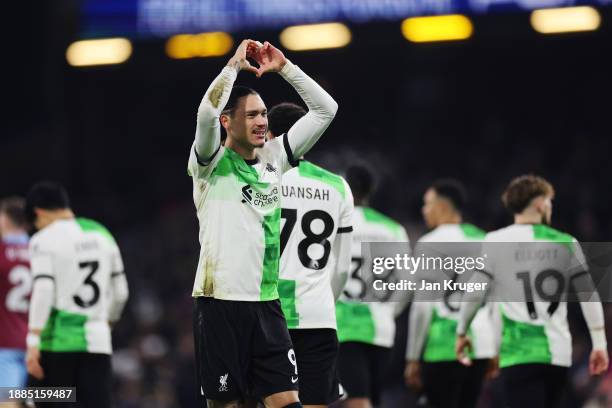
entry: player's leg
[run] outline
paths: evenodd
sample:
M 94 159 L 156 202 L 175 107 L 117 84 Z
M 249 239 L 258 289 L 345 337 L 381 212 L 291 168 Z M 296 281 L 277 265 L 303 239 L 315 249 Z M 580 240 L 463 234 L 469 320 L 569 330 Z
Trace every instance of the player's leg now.
M 564 395 L 564 391 L 568 382 L 568 368 L 564 367 L 550 365 L 550 366 L 543 367 L 543 378 L 545 379 L 546 395 L 547 401 L 545 407 L 548 408 L 553 408 L 561 406 L 561 401 Z
M 383 389 L 387 381 L 389 367 L 391 363 L 391 349 L 389 348 L 371 345 L 367 345 L 367 349 L 370 371 L 370 401 L 373 406 L 377 406 L 379 405 Z
M 345 342 L 340 344 L 338 358 L 338 370 L 341 383 L 348 398 L 341 403 L 342 408 L 371 408 L 372 406 L 370 399 L 371 391 L 371 373 L 367 351 L 367 344 L 356 342 Z
M 268 396 L 263 399 L 263 401 L 265 408 L 270 408 L 303 407 L 299 400 L 299 396 L 297 391 L 283 391 L 285 392 L 276 393 Z
M 26 383 L 27 375 L 25 364 L 25 352 L 20 350 L 10 349 L 0 349 L 0 387 L 7 387 L 20 389 L 25 387 Z M 19 403 L 15 402 L 3 402 L 8 400 L 9 396 L 7 391 L 0 390 L 0 403 L 2 407 L 11 408 L 19 408 Z
M 295 329 L 290 332 L 299 371 L 299 399 L 305 408 L 323 408 L 340 398 L 339 382 L 337 376 L 337 367 L 338 343 L 336 331 L 332 329 Z
M 466 373 L 463 366 L 459 363 L 454 361 L 442 361 L 440 362 L 423 362 L 421 365 L 421 371 L 423 386 L 423 390 L 427 398 L 429 406 L 436 408 L 453 408 L 459 406 L 459 396 L 463 378 Z
M 471 408 L 477 406 L 478 401 L 489 363 L 489 359 L 474 359 L 471 367 L 462 367 L 464 373 L 459 392 L 458 407 L 463 408 Z
M 546 379 L 542 378 L 542 364 L 522 364 L 514 366 L 501 368 L 501 376 L 504 388 L 505 398 L 508 408 L 545 407 L 546 399 L 546 389 L 545 385 Z
M 254 330 L 251 343 L 251 355 L 249 376 L 250 382 L 250 396 L 262 400 L 267 408 L 281 408 L 299 403 L 298 388 L 299 375 L 296 356 L 287 327 L 286 321 L 281 309 L 280 300 L 261 302 L 251 302 L 253 312 L 256 317 Z
M 77 365 L 77 398 L 83 407 L 94 408 L 106 408 L 111 406 L 112 378 L 111 359 L 110 355 L 105 354 L 83 353 L 76 353 L 78 358 Z
M 247 394 L 247 384 L 246 369 L 248 362 L 252 328 L 253 324 L 248 302 L 240 302 L 226 301 L 210 298 L 199 297 L 194 299 L 194 335 L 196 355 L 196 366 L 198 382 L 197 386 L 202 392 L 207 401 L 209 407 L 235 407 L 242 406 L 242 402 Z
M 77 383 L 77 368 L 78 358 L 75 356 L 79 353 L 65 352 L 51 352 L 41 351 L 40 363 L 44 373 L 44 377 L 40 382 L 39 387 L 75 387 Z M 48 403 L 36 403 L 36 407 L 49 408 L 77 408 L 82 406 L 80 402 L 79 393 L 77 389 L 77 403 L 66 403 L 62 402 Z

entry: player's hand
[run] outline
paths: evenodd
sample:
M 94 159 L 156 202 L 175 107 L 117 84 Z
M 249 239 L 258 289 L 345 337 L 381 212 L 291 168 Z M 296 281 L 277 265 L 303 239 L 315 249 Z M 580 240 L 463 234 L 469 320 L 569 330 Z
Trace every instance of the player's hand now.
M 417 361 L 409 361 L 406 365 L 404 372 L 404 378 L 406 385 L 413 388 L 418 391 L 423 387 L 421 379 L 420 367 L 420 363 Z
M 249 47 L 249 50 L 247 55 L 255 60 L 259 66 L 256 73 L 257 77 L 261 77 L 266 72 L 280 72 L 287 62 L 287 59 L 281 51 L 266 41 L 262 44 L 257 42 L 252 42 Z
M 26 354 L 26 362 L 27 372 L 35 378 L 41 381 L 44 377 L 44 372 L 40 364 L 40 350 L 36 347 L 28 347 Z
M 592 350 L 589 361 L 589 371 L 591 375 L 599 375 L 606 372 L 608 368 L 609 363 L 609 359 L 608 355 L 607 350 Z
M 499 358 L 500 357 L 496 356 L 489 360 L 485 374 L 485 379 L 490 380 L 496 378 L 499 374 Z
M 250 64 L 247 58 L 249 56 L 247 50 L 249 49 L 249 45 L 253 46 L 256 42 L 247 38 L 246 40 L 243 40 L 236 50 L 234 56 L 229 60 L 227 65 L 233 67 L 238 71 L 245 70 L 253 73 L 258 74 L 258 69 Z
M 472 347 L 471 340 L 467 336 L 463 335 L 461 336 L 457 336 L 455 350 L 458 361 L 462 364 L 466 366 L 471 366 L 472 362 L 467 353 L 466 350 L 471 351 Z

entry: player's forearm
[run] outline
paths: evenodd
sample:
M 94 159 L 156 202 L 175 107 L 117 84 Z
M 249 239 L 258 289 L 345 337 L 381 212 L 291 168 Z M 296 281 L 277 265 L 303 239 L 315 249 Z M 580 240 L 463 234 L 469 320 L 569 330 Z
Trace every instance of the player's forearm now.
M 581 309 L 589 330 L 594 350 L 606 350 L 607 348 L 603 308 L 599 301 L 594 301 L 592 302 L 580 302 Z
M 308 107 L 308 113 L 297 122 L 294 125 L 288 132 L 289 143 L 295 158 L 303 156 L 316 142 L 327 128 L 335 116 L 339 105 L 323 88 L 307 75 L 297 66 L 288 61 L 280 72 L 280 75 L 293 86 Z
M 124 274 L 122 273 L 112 276 L 112 287 L 113 291 L 111 304 L 110 304 L 108 320 L 113 323 L 119 320 L 126 304 L 129 296 L 129 291 L 127 281 Z
M 498 303 L 493 303 L 488 306 L 492 308 L 492 313 L 491 317 L 493 328 L 493 338 L 496 355 L 498 355 L 501 347 L 502 333 L 502 323 L 501 314 Z
M 465 335 L 471 323 L 479 309 L 484 302 L 488 291 L 476 291 L 469 293 L 471 292 L 464 293 L 460 307 L 459 318 L 456 333 L 459 335 Z M 476 270 L 468 282 L 477 283 L 481 283 L 490 290 L 493 283 L 492 275 L 489 272 Z
M 405 295 L 400 298 L 397 302 L 394 302 L 394 317 L 397 318 L 404 310 L 409 303 L 413 300 L 414 296 L 414 291 L 408 291 Z M 399 235 L 400 242 L 403 242 L 403 255 L 407 256 L 411 256 L 412 251 L 411 250 L 409 240 L 404 228 Z M 414 280 L 414 277 L 419 275 L 414 274 L 409 276 L 402 276 L 402 279 L 406 278 L 410 280 Z
M 337 301 L 342 293 L 346 284 L 348 280 L 349 275 L 347 270 L 342 272 L 337 272 L 332 278 L 331 284 L 334 300 Z
M 35 279 L 31 297 L 28 325 L 30 332 L 40 332 L 45 326 L 51 313 L 54 297 L 54 284 L 53 280 L 47 278 Z
M 349 275 L 349 271 L 351 263 L 351 256 L 352 232 L 345 232 L 343 233 L 338 233 L 334 244 L 335 254 L 337 260 L 335 273 L 332 274 L 331 284 L 335 301 L 339 298 L 347 283 Z
M 406 358 L 407 361 L 418 361 L 420 358 L 428 331 L 431 320 L 431 315 L 433 304 L 429 302 L 413 302 L 408 318 L 409 332 L 408 330 L 409 335 L 407 343 Z
M 466 335 L 469 327 L 474 317 L 480 306 L 480 303 L 474 302 L 463 302 L 460 307 L 459 318 L 457 327 L 456 332 L 457 335 Z
M 219 147 L 220 143 L 220 125 L 219 118 L 223 110 L 229 99 L 230 94 L 238 72 L 234 67 L 226 66 L 218 76 L 214 80 L 206 92 L 199 106 L 197 116 L 197 123 L 195 140 L 195 148 L 200 160 L 209 160 Z

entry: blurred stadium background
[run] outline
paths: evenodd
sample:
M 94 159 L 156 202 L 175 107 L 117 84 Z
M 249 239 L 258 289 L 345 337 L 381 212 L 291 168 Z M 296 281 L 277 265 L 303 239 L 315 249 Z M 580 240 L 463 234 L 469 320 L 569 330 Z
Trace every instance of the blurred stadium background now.
M 78 214 L 100 220 L 113 231 L 123 251 L 132 295 L 123 319 L 115 331 L 115 399 L 118 407 L 193 407 L 195 399 L 190 294 L 197 257 L 197 224 L 185 165 L 194 134 L 197 106 L 210 81 L 224 65 L 233 46 L 244 37 L 281 44 L 288 57 L 325 86 L 340 104 L 339 114 L 309 158 L 337 172 L 354 162 L 367 163 L 376 171 L 380 187 L 372 206 L 402 221 L 414 242 L 425 231 L 420 212 L 422 192 L 437 177 L 454 177 L 464 182 L 470 193 L 468 219 L 486 229 L 498 228 L 512 221 L 502 208 L 499 195 L 511 177 L 533 171 L 551 180 L 557 189 L 553 224 L 584 241 L 609 241 L 612 230 L 611 138 L 612 63 L 608 56 L 612 31 L 612 1 L 538 0 L 58 0 L 36 5 L 17 3 L 19 17 L 10 20 L 3 67 L 7 111 L 1 122 L 0 196 L 24 193 L 37 179 L 57 179 L 67 186 Z M 612 375 L 592 382 L 585 371 L 589 341 L 582 322 L 571 313 L 576 332 L 572 389 L 567 390 L 567 407 L 612 405 Z M 259 89 L 268 107 L 285 100 L 300 102 L 296 93 L 278 77 L 270 74 L 259 80 L 242 73 L 237 82 Z M 397 349 L 396 366 L 389 373 L 388 407 L 400 406 L 397 396 L 402 394 L 403 350 Z M 342 22 L 305 32 L 284 29 L 301 23 Z M 482 406 L 500 406 L 494 383 L 483 394 Z M 111 43 L 74 43 L 80 39 L 123 38 Z M 418 19 L 414 16 L 458 15 L 441 19 Z M 405 322 L 402 316 L 398 339 L 406 338 Z

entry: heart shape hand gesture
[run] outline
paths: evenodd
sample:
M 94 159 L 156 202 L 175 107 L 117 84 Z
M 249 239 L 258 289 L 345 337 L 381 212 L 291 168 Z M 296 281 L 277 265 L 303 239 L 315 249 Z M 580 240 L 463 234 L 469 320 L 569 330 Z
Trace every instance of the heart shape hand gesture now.
M 279 72 L 288 61 L 282 52 L 267 41 L 262 44 L 260 42 L 252 41 L 247 45 L 247 55 L 251 58 L 256 61 L 259 66 L 256 73 L 257 77 L 261 77 L 265 72 Z
M 236 50 L 235 54 L 228 63 L 228 65 L 234 67 L 237 71 L 244 70 L 255 73 L 258 78 L 267 72 L 279 72 L 288 61 L 282 52 L 268 42 L 263 43 L 248 39 L 242 41 Z M 251 64 L 247 58 L 254 60 L 259 66 L 255 67 Z

